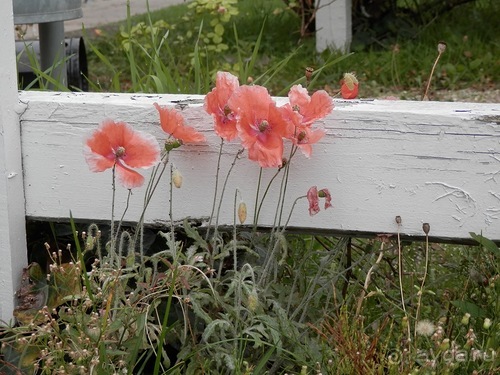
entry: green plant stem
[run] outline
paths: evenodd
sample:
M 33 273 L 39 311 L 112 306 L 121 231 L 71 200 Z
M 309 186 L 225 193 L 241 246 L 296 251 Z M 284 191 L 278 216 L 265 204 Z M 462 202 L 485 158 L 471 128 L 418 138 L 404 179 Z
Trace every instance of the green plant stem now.
M 428 90 L 429 92 L 431 82 L 435 69 L 442 54 L 442 53 L 440 50 L 436 59 L 433 65 L 431 71 L 426 87 L 422 100 L 428 100 Z
M 116 164 L 114 164 L 112 170 L 112 196 L 111 209 L 110 232 L 110 236 L 111 238 L 110 243 L 110 247 L 109 252 L 111 256 L 111 259 L 112 263 L 116 260 L 115 253 L 115 246 L 116 242 L 115 235 L 115 228 L 114 230 L 115 222 L 115 207 L 116 185 Z
M 259 198 L 260 190 L 262 179 L 263 168 L 260 168 L 259 173 L 259 175 L 257 183 L 257 187 L 256 191 L 254 208 L 253 225 L 253 232 L 256 232 L 257 228 L 258 219 L 260 208 L 258 201 L 259 203 Z
M 280 193 L 278 201 L 279 205 L 277 208 L 277 213 L 279 209 L 279 217 L 277 223 L 275 218 L 274 226 L 278 228 L 281 226 L 281 222 L 284 208 L 285 204 L 286 193 L 287 189 L 291 162 L 298 148 L 298 146 L 293 145 L 290 151 L 290 155 L 285 167 L 285 171 L 280 188 Z
M 259 199 L 259 194 L 261 183 L 262 177 L 262 173 L 263 169 L 262 168 L 260 169 L 259 178 L 257 192 L 256 191 L 255 207 L 259 206 L 256 210 L 254 217 L 254 224 L 253 222 L 254 232 L 255 232 L 257 228 L 258 220 L 262 206 L 267 195 L 273 182 L 277 176 L 278 176 L 282 169 L 278 169 L 278 170 L 273 176 L 269 182 L 260 201 L 260 203 L 258 203 Z
M 358 302 L 356 313 L 356 316 L 359 316 L 361 312 L 362 305 L 369 285 L 371 280 L 371 276 L 373 272 L 382 259 L 384 254 L 384 246 L 385 242 L 382 238 L 379 255 L 376 260 L 376 261 L 370 268 L 366 276 L 363 288 L 359 297 Z
M 405 316 L 407 320 L 407 330 L 408 340 L 412 339 L 411 338 L 410 326 L 409 317 L 407 312 L 404 298 L 403 283 L 402 279 L 403 275 L 402 252 L 401 248 L 400 233 L 400 224 L 398 223 L 397 241 L 398 249 L 398 273 L 399 285 L 401 301 L 401 306 L 403 310 Z
M 166 308 L 163 317 L 160 336 L 158 341 L 156 357 L 155 361 L 153 374 L 158 375 L 160 370 L 162 353 L 163 353 L 163 344 L 165 341 L 166 336 L 169 330 L 167 329 L 168 319 L 170 312 L 177 275 L 177 268 L 174 268 L 173 270 L 171 283 L 170 284 L 169 291 Z
M 242 153 L 243 153 L 244 149 L 240 149 L 235 156 L 226 175 L 222 188 L 220 196 L 216 214 L 215 219 L 214 233 L 214 237 L 216 237 L 218 233 L 218 224 L 219 220 L 220 212 L 222 205 L 223 199 L 229 178 L 236 163 Z
M 222 137 L 219 149 L 217 164 L 215 178 L 215 183 L 214 194 L 212 204 L 212 208 L 208 223 L 207 230 L 205 237 L 205 240 L 208 240 L 210 234 L 211 224 L 214 216 L 217 199 L 218 188 L 220 169 L 222 153 L 224 143 L 224 139 Z
M 425 251 L 425 258 L 424 273 L 419 292 L 418 291 L 418 296 L 417 307 L 415 317 L 415 324 L 414 333 L 415 339 L 417 335 L 417 324 L 419 320 L 421 308 L 423 292 L 424 292 L 424 288 L 428 272 L 429 260 L 429 239 L 428 234 L 426 234 Z M 415 345 L 416 343 L 416 339 L 415 340 Z
M 158 172 L 160 165 L 156 166 L 153 170 L 151 177 L 148 182 L 145 193 L 144 198 L 143 208 L 139 219 L 136 227 L 136 231 L 133 242 L 135 248 L 137 243 L 139 235 L 139 251 L 141 258 L 141 265 L 143 262 L 144 252 L 143 243 L 144 223 L 144 219 L 146 210 L 161 179 L 166 169 L 166 167 L 169 161 L 169 151 L 161 158 L 163 159 L 161 162 L 162 167 L 158 176 Z

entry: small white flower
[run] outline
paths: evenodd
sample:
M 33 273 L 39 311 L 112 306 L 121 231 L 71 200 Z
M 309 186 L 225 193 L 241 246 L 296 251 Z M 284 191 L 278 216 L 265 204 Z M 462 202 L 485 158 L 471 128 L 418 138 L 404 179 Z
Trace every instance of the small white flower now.
M 428 320 L 422 320 L 416 323 L 416 332 L 418 335 L 431 337 L 430 336 L 435 332 L 436 329 L 433 323 Z

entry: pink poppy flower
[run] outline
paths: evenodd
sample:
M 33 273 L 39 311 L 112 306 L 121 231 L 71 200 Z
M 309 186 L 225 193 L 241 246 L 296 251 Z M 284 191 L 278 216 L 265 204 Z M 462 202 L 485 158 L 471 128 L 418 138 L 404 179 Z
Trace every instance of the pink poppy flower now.
M 158 163 L 160 158 L 160 148 L 155 138 L 151 135 L 139 131 L 135 131 L 131 126 L 123 122 L 117 122 L 109 119 L 102 122 L 97 130 L 95 130 L 85 142 L 84 155 L 87 163 L 91 171 L 96 172 L 101 172 L 116 165 L 116 171 L 121 184 L 128 189 L 130 189 L 141 186 L 144 182 L 144 177 L 140 174 L 130 168 L 148 168 Z
M 239 86 L 238 78 L 235 76 L 227 72 L 218 72 L 216 78 L 216 87 L 211 92 L 206 95 L 204 105 L 205 111 L 213 116 L 215 124 L 215 131 L 217 135 L 228 141 L 230 141 L 237 137 L 236 118 L 234 112 L 228 105 L 228 101 L 232 94 Z
M 316 186 L 312 186 L 307 193 L 307 197 L 309 204 L 309 213 L 311 217 L 316 214 L 320 211 L 319 204 L 319 198 L 325 198 L 325 202 L 324 207 L 325 210 L 330 207 L 332 207 L 331 200 L 331 195 L 328 189 L 325 188 L 318 191 Z
M 309 204 L 309 212 L 310 216 L 312 216 L 320 212 L 319 203 L 318 193 L 317 188 L 316 186 L 312 186 L 308 191 L 307 193 L 307 197 Z
M 299 147 L 304 155 L 309 158 L 312 153 L 312 145 L 318 142 L 327 132 L 322 128 L 314 128 L 310 125 L 304 125 L 302 122 L 304 117 L 297 111 L 292 109 L 292 107 L 288 104 L 286 104 L 279 108 L 283 116 L 291 125 L 289 128 L 290 132 L 287 137 L 296 145 Z
M 290 90 L 288 94 L 290 104 L 294 110 L 298 111 L 302 116 L 302 125 L 310 125 L 314 122 L 325 117 L 332 112 L 334 106 L 333 101 L 329 94 L 324 90 L 319 90 L 315 92 L 310 97 L 307 90 L 300 85 L 294 85 Z
M 331 195 L 328 189 L 324 188 L 325 189 L 321 189 L 318 193 L 318 196 L 321 198 L 325 198 L 325 202 L 324 207 L 325 210 L 330 207 L 332 207 L 331 200 L 332 200 Z
M 192 127 L 185 125 L 185 120 L 181 113 L 174 108 L 170 108 L 161 106 L 157 103 L 153 103 L 160 115 L 160 123 L 163 130 L 174 138 L 179 140 L 183 143 L 196 143 L 205 141 L 205 136 L 197 131 Z
M 282 164 L 283 148 L 283 138 L 290 133 L 288 122 L 283 117 L 281 112 L 273 101 L 266 88 L 257 86 L 242 86 L 234 92 L 228 102 L 230 108 L 235 111 L 237 118 L 237 124 L 238 134 L 241 140 L 243 147 L 248 150 L 249 159 L 258 162 L 261 167 L 278 167 Z
M 343 78 L 341 82 L 341 95 L 343 99 L 354 99 L 358 96 L 359 84 L 358 80 L 353 73 L 345 73 Z
M 322 128 L 313 129 L 312 124 L 316 121 L 323 118 L 333 110 L 333 101 L 326 91 L 322 90 L 316 92 L 310 97 L 307 90 L 300 85 L 294 85 L 288 93 L 290 103 L 281 107 L 285 117 L 292 125 L 292 132 L 289 136 L 293 143 L 299 147 L 306 157 L 310 157 L 312 153 L 312 145 L 320 140 L 327 132 Z

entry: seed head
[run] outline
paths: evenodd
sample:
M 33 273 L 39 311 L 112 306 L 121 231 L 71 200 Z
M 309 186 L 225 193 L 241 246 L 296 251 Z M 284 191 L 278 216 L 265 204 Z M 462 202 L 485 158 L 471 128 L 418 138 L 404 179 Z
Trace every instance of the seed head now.
M 424 223 L 422 227 L 423 230 L 426 235 L 428 235 L 429 231 L 430 231 L 430 227 L 429 223 Z
M 439 42 L 438 43 L 438 47 L 437 47 L 439 55 L 440 54 L 441 54 L 445 52 L 447 45 L 445 42 L 441 41 Z

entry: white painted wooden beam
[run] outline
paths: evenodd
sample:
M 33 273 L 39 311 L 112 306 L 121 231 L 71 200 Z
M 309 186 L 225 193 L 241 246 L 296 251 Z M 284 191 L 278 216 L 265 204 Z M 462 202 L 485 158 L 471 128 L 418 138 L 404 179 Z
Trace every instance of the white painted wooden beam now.
M 401 233 L 412 236 L 422 236 L 422 223 L 430 223 L 432 236 L 442 238 L 467 239 L 472 231 L 500 241 L 500 106 L 496 104 L 390 101 L 370 101 L 337 101 L 333 113 L 323 121 L 328 134 L 315 146 L 311 160 L 298 153 L 293 161 L 287 191 L 286 217 L 294 199 L 305 194 L 311 185 L 330 189 L 333 196 L 333 208 L 310 217 L 305 199 L 297 203 L 290 222 L 293 227 L 334 232 L 396 233 L 395 216 L 402 216 Z M 54 219 L 67 218 L 71 210 L 76 219 L 108 220 L 111 212 L 111 172 L 90 173 L 82 155 L 83 139 L 104 118 L 126 121 L 136 128 L 155 134 L 160 141 L 165 138 L 159 127 L 158 114 L 152 103 L 175 105 L 177 100 L 184 100 L 183 113 L 187 122 L 205 133 L 208 139 L 207 144 L 183 147 L 172 153 L 171 160 L 184 176 L 184 185 L 173 192 L 173 214 L 176 221 L 186 217 L 205 218 L 210 214 L 219 142 L 212 130 L 212 120 L 203 110 L 201 96 L 145 95 L 21 92 L 20 99 L 27 107 L 21 117 L 26 199 L 26 212 L 29 217 Z M 252 214 L 259 167 L 244 157 L 238 160 L 229 180 L 219 222 L 224 225 L 233 223 L 233 204 L 235 189 L 239 189 Z M 167 222 L 169 209 L 169 182 L 166 178 L 160 185 L 146 216 L 146 222 Z M 264 206 L 259 223 L 272 226 L 279 186 L 279 180 L 273 186 Z M 134 191 L 125 217 L 126 221 L 138 221 L 142 207 L 143 190 Z M 221 177 L 223 179 L 239 147 L 235 144 L 228 144 L 222 159 Z M 124 209 L 127 190 L 118 187 L 117 216 Z M 269 181 L 275 170 L 265 170 L 264 181 Z
M 349 51 L 350 45 L 352 38 L 352 0 L 316 0 L 317 13 L 316 14 L 316 51 L 321 52 L 329 48 L 345 52 Z
M 0 1 L 0 45 L 2 49 L 0 56 L 0 319 L 7 322 L 11 319 L 14 306 L 15 292 L 19 286 L 22 268 L 26 265 L 27 258 L 23 185 L 23 174 L 21 160 L 21 149 L 19 119 L 16 109 L 18 105 L 16 62 L 12 1 Z

